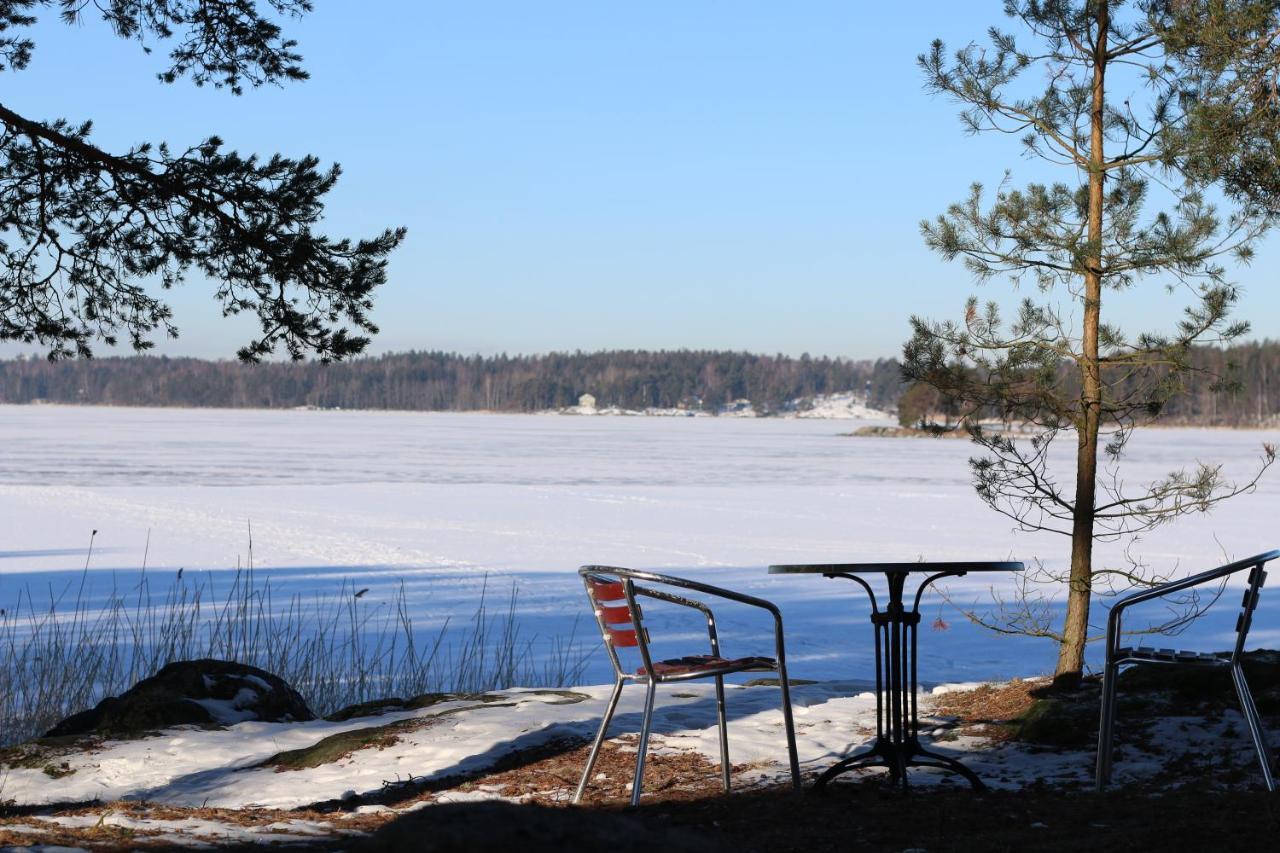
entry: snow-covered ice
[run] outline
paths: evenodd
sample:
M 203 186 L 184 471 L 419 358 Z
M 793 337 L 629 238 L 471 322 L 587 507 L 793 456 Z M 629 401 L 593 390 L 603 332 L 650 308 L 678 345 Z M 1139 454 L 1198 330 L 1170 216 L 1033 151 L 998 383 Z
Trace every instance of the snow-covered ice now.
M 245 560 L 251 522 L 255 564 L 287 591 L 333 590 L 345 576 L 371 589 L 364 600 L 377 607 L 403 578 L 418 623 L 427 628 L 470 616 L 485 578 L 491 591 L 517 582 L 526 633 L 564 634 L 573 618 L 588 616 L 574 571 L 582 563 L 608 563 L 692 575 L 778 601 L 785 614 L 793 676 L 823 679 L 869 678 L 871 671 L 866 605 L 852 585 L 813 577 L 767 576 L 768 563 L 863 560 L 1042 559 L 1052 568 L 1065 565 L 1066 542 L 1053 534 L 1019 534 L 975 497 L 965 461 L 974 449 L 966 441 L 845 437 L 840 422 L 799 418 L 622 418 L 365 412 L 147 409 L 32 406 L 0 408 L 0 608 L 13 600 L 20 585 L 43 589 L 68 582 L 84 566 L 90 531 L 97 530 L 90 580 L 127 582 L 144 560 L 154 579 L 179 569 L 224 571 Z M 1256 493 L 1152 533 L 1139 549 L 1150 563 L 1172 573 L 1189 571 L 1277 546 L 1272 523 L 1280 480 L 1269 476 Z M 925 597 L 925 625 L 941 617 L 949 631 L 922 631 L 920 673 L 929 682 L 1000 678 L 1046 671 L 1052 651 L 1042 640 L 1003 640 L 971 627 L 936 596 Z M 1280 441 L 1280 432 L 1163 429 L 1140 432 L 1131 443 L 1128 478 L 1139 483 L 1196 460 L 1223 462 L 1228 477 L 1247 477 L 1264 441 Z M 722 617 L 732 654 L 768 653 L 770 643 L 753 615 L 729 610 Z M 966 605 L 987 600 L 989 583 L 1008 590 L 1008 578 L 974 576 L 949 582 L 952 598 Z M 1226 641 L 1234 615 L 1219 607 L 1225 618 L 1195 626 L 1210 647 Z M 1263 617 L 1253 636 L 1260 645 L 1280 643 L 1280 627 Z M 586 678 L 602 682 L 608 664 L 597 654 Z M 1117 560 L 1117 549 L 1101 545 L 1102 559 Z M 672 623 L 670 636 L 693 642 Z

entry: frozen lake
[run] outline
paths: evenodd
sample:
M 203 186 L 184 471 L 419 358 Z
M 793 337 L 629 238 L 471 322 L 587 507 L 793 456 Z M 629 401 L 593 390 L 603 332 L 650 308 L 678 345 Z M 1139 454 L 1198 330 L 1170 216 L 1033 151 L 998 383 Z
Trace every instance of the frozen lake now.
M 550 635 L 589 615 L 574 570 L 583 563 L 604 563 L 688 574 L 775 600 L 784 608 L 794 677 L 859 679 L 871 676 L 867 606 L 851 583 L 765 575 L 768 563 L 874 560 L 1042 560 L 1053 568 L 1066 564 L 1067 541 L 1052 534 L 1021 534 L 979 502 L 968 481 L 968 441 L 845 437 L 851 421 L 529 416 L 355 412 L 127 409 L 0 406 L 0 607 L 14 600 L 18 587 L 55 587 L 83 569 L 91 530 L 98 530 L 90 568 L 103 583 L 137 574 L 149 536 L 147 567 L 154 577 L 183 569 L 226 571 L 246 558 L 251 523 L 255 565 L 285 589 L 330 590 L 344 578 L 357 579 L 373 607 L 402 579 L 421 625 L 471 616 L 482 581 L 503 595 L 516 583 L 526 634 Z M 1154 533 L 1138 548 L 1149 564 L 1182 574 L 1279 546 L 1275 524 L 1280 474 L 1211 515 L 1188 518 Z M 1054 650 L 1045 641 L 999 638 L 972 627 L 935 595 L 924 606 L 920 672 L 930 682 L 1030 674 L 1051 670 Z M 1280 433 L 1161 429 L 1140 433 L 1132 442 L 1126 477 L 1142 483 L 1196 459 L 1222 463 L 1228 476 L 1247 477 L 1264 441 L 1280 442 Z M 767 652 L 751 619 L 729 618 L 730 653 Z M 987 599 L 992 582 L 1007 590 L 1007 579 L 975 576 L 949 582 L 953 598 L 968 603 Z M 1219 647 L 1234 621 L 1235 597 L 1195 631 Z M 1278 595 L 1255 630 L 1258 643 L 1280 644 Z M 608 677 L 602 655 L 589 670 L 590 681 Z M 943 632 L 927 628 L 939 616 L 951 626 Z M 1103 546 L 1100 557 L 1115 561 L 1118 551 Z

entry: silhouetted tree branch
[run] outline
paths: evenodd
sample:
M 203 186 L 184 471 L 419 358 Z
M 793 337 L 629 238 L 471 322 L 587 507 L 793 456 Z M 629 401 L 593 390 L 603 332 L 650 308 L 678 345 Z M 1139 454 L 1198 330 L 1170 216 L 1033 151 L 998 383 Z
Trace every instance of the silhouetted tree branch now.
M 238 352 L 242 360 L 257 361 L 281 346 L 293 359 L 339 360 L 363 351 L 376 327 L 368 317 L 374 289 L 386 281 L 386 257 L 404 238 L 404 229 L 389 229 L 368 240 L 331 239 L 314 231 L 323 214 L 323 199 L 340 176 L 338 166 L 322 169 L 317 158 L 256 157 L 226 150 L 217 136 L 176 152 L 164 144 L 145 143 L 111 154 L 90 142 L 91 124 L 34 120 L 0 105 L 0 338 L 47 345 L 50 357 L 91 354 L 94 341 L 115 345 L 123 335 L 136 351 L 150 348 L 152 331 L 177 336 L 171 310 L 159 295 L 196 271 L 210 279 L 224 315 L 255 313 L 261 333 Z M 171 83 L 183 76 L 240 94 L 243 88 L 306 78 L 294 46 L 251 0 L 7 0 L 0 0 L 0 55 L 14 71 L 26 67 L 35 44 L 19 32 L 35 23 L 34 11 L 56 5 L 66 23 L 78 23 L 92 11 L 119 37 L 141 41 L 176 41 L 160 80 Z M 306 0 L 273 0 L 264 4 L 282 15 L 299 16 L 311 9 Z

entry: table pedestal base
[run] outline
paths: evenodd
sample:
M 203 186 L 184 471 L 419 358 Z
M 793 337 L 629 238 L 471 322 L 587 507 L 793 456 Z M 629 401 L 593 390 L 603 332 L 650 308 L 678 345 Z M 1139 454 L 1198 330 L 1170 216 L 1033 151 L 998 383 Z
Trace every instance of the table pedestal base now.
M 813 787 L 820 790 L 839 775 L 861 768 L 886 767 L 892 783 L 907 787 L 907 769 L 914 767 L 931 767 L 955 773 L 966 779 L 977 792 L 987 789 L 978 776 L 957 759 L 926 750 L 920 744 L 918 697 L 918 630 L 921 619 L 920 608 L 922 594 L 932 583 L 943 578 L 964 576 L 970 572 L 1019 572 L 1025 568 L 1021 562 L 921 562 L 903 563 L 821 563 L 769 566 L 770 574 L 820 574 L 825 577 L 846 579 L 860 585 L 870 599 L 875 655 L 877 739 L 869 747 L 836 763 L 820 776 Z M 872 587 L 860 574 L 883 574 L 887 583 L 888 598 L 882 610 Z M 914 572 L 927 575 L 916 588 L 911 609 L 905 607 L 906 577 Z
M 815 790 L 821 790 L 833 779 L 845 773 L 864 768 L 887 767 L 891 783 L 906 786 L 906 768 L 911 767 L 933 767 L 954 772 L 964 777 L 976 791 L 986 791 L 986 786 L 974 772 L 957 760 L 926 750 L 914 739 L 899 748 L 888 740 L 878 739 L 876 743 L 866 751 L 846 758 L 824 771 L 813 785 Z

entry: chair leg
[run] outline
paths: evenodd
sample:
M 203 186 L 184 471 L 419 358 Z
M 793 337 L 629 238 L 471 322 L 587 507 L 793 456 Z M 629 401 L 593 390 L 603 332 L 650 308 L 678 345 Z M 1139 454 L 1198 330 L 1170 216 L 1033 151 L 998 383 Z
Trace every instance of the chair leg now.
M 653 710 L 656 691 L 656 682 L 650 679 L 648 683 L 641 731 L 639 740 L 631 803 L 632 807 L 639 805 L 642 790 L 643 776 L 649 737 L 651 731 Z
M 779 674 L 785 735 L 787 744 L 789 763 L 793 786 L 797 790 L 801 788 L 801 781 L 789 684 L 785 663 L 779 661 Z
M 723 676 L 716 676 L 715 680 L 721 766 L 721 773 L 723 789 L 726 794 L 730 791 L 730 768 L 724 686 Z
M 616 710 L 624 683 L 623 679 L 618 679 L 609 700 L 598 731 L 591 748 L 581 780 L 571 802 L 578 805 L 583 795 L 592 771 L 596 763 L 611 720 Z
M 1262 770 L 1264 783 L 1268 791 L 1275 791 L 1276 785 L 1272 769 L 1272 755 L 1266 740 L 1257 709 L 1241 667 L 1238 662 L 1231 666 L 1232 677 Z
M 1108 661 L 1104 669 L 1097 750 L 1097 758 L 1095 778 L 1095 787 L 1097 791 L 1102 792 L 1111 779 L 1113 735 L 1117 684 L 1119 666 Z

